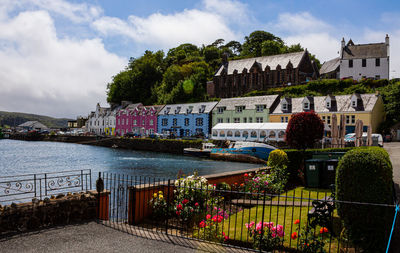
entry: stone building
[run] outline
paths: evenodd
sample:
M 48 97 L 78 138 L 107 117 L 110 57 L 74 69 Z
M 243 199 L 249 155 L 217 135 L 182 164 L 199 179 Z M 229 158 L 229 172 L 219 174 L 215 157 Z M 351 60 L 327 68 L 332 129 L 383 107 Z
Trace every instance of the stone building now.
M 301 84 L 318 77 L 318 69 L 313 61 L 311 61 L 308 50 L 304 51 L 292 53 L 235 60 L 228 61 L 224 58 L 223 63 L 214 76 L 213 81 L 207 83 L 207 92 L 210 97 L 227 98 L 239 96 L 254 90 L 264 90 L 268 88 Z
M 389 38 L 386 34 L 385 41 L 381 43 L 359 44 L 354 44 L 351 38 L 346 45 L 344 38 L 342 39 L 341 44 L 340 74 L 340 79 L 347 78 L 351 78 L 355 80 L 359 80 L 363 78 L 384 79 L 389 79 Z
M 322 79 L 339 79 L 340 75 L 340 58 L 338 57 L 331 60 L 324 62 L 319 72 Z

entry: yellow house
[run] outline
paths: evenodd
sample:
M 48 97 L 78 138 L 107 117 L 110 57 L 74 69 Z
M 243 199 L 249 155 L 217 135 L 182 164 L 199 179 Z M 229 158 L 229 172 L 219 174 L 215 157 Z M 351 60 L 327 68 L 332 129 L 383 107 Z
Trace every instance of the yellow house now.
M 364 131 L 366 132 L 368 126 L 372 126 L 372 131 L 373 133 L 377 132 L 379 125 L 385 120 L 385 116 L 383 100 L 379 94 L 358 94 L 357 93 L 350 95 L 343 95 L 335 96 L 331 95 L 325 96 L 310 96 L 298 98 L 285 98 L 281 99 L 280 103 L 270 115 L 270 122 L 288 122 L 293 114 L 308 111 L 315 111 L 327 125 L 331 125 L 332 114 L 336 114 L 338 119 L 338 124 L 340 124 L 340 114 L 346 115 L 345 116 L 346 133 L 353 133 L 355 129 L 355 124 L 358 119 L 362 120 L 364 125 Z

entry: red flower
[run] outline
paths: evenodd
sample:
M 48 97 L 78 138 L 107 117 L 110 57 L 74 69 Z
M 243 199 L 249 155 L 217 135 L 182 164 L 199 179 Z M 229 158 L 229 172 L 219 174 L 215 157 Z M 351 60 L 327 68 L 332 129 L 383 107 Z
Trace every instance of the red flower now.
M 242 183 L 239 185 L 242 187 L 245 185 Z
M 236 186 L 239 184 L 236 182 L 233 184 Z
M 182 213 L 180 211 L 176 211 L 176 213 L 178 216 Z
M 186 204 L 190 201 L 188 199 L 184 199 L 182 202 L 182 204 Z
M 321 227 L 320 231 L 320 235 L 321 234 L 329 232 L 328 228 L 324 227 Z
M 195 206 L 196 207 L 200 206 L 199 205 L 196 201 Z
M 199 227 L 202 228 L 206 227 L 206 223 L 203 221 L 202 220 L 199 224 Z
M 211 218 L 211 215 L 209 214 L 207 214 L 206 217 L 207 220 Z
M 299 224 L 300 222 L 300 220 L 298 219 L 293 223 L 295 224 Z
M 248 174 L 246 173 L 245 172 L 244 177 L 248 177 Z
M 212 221 L 220 223 L 221 221 L 222 223 L 223 217 L 224 216 L 219 215 L 215 215 L 212 219 Z
M 297 232 L 293 232 L 291 235 L 291 237 L 293 240 L 297 239 L 298 235 Z
M 178 204 L 177 206 L 177 210 L 182 210 L 183 208 L 181 204 Z

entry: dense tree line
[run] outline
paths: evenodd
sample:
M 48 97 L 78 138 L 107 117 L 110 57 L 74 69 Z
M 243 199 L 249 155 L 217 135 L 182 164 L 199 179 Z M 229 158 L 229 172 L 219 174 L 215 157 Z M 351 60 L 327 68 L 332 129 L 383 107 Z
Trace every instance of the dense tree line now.
M 296 52 L 304 50 L 300 44 L 287 46 L 282 39 L 268 32 L 262 31 L 254 31 L 250 35 L 245 37 L 243 44 L 237 41 L 230 41 L 226 43 L 223 39 L 218 39 L 210 45 L 204 45 L 200 47 L 190 44 L 183 44 L 169 50 L 167 54 L 162 51 L 153 52 L 149 51 L 145 51 L 144 55 L 138 58 L 131 58 L 127 67 L 122 71 L 113 77 L 112 82 L 107 85 L 107 100 L 111 103 L 119 103 L 123 100 L 135 102 L 141 102 L 147 105 L 152 104 L 180 103 L 204 101 L 208 100 L 207 96 L 206 85 L 220 66 L 224 55 L 228 55 L 230 59 L 236 59 L 263 56 L 274 55 L 284 53 Z

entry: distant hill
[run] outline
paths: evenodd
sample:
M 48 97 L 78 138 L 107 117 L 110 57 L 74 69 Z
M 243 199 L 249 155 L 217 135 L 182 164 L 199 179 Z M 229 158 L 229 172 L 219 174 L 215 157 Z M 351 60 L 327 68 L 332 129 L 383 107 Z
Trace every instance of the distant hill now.
M 10 112 L 0 111 L 0 126 L 10 126 L 12 127 L 17 126 L 27 121 L 38 121 L 50 128 L 60 128 L 67 127 L 67 121 L 71 119 L 63 118 L 54 118 L 47 116 L 31 114 L 15 112 Z

